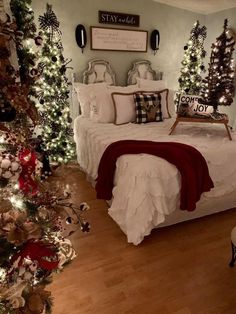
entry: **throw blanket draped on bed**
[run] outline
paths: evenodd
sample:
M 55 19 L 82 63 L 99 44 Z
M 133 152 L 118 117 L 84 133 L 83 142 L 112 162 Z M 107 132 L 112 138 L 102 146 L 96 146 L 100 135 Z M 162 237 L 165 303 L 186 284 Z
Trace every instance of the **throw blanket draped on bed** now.
M 198 150 L 189 145 L 173 142 L 157 142 L 133 140 L 123 140 L 112 143 L 108 146 L 104 152 L 99 164 L 97 182 L 96 184 L 97 198 L 109 200 L 112 198 L 113 180 L 116 167 L 116 161 L 121 155 L 128 154 L 138 154 L 143 153 L 157 156 L 166 160 L 177 167 L 181 175 L 180 207 L 180 209 L 190 211 L 194 210 L 196 207 L 196 203 L 200 198 L 201 194 L 210 190 L 214 185 L 210 177 L 207 164 L 204 158 Z

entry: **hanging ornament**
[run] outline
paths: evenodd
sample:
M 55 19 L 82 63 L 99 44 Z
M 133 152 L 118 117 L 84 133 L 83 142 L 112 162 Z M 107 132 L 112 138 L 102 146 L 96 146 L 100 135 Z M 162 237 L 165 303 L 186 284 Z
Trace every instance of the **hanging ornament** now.
M 31 69 L 29 74 L 31 78 L 32 77 L 36 77 L 39 73 L 37 69 L 36 68 L 32 68 L 34 69 Z
M 22 169 L 19 179 L 19 186 L 21 191 L 25 194 L 32 195 L 36 195 L 38 192 L 38 185 L 33 176 L 36 166 L 36 157 L 35 153 L 26 148 L 23 149 L 23 150 L 19 152 L 19 156 L 18 156 Z
M 184 50 L 187 50 L 188 48 L 188 46 L 186 44 L 184 47 Z
M 43 39 L 41 31 L 36 38 L 35 36 L 35 43 L 37 46 L 41 46 L 43 42 Z
M 54 62 L 57 62 L 57 57 L 56 56 L 52 56 L 51 60 Z

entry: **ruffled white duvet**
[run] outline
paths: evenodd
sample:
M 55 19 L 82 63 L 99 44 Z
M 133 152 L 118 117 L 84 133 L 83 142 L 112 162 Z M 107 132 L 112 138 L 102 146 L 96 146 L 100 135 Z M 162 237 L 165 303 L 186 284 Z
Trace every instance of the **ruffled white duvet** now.
M 128 242 L 138 244 L 143 240 L 144 236 L 149 234 L 153 228 L 159 225 L 165 225 L 206 215 L 236 206 L 236 134 L 232 134 L 233 141 L 229 141 L 223 125 L 190 123 L 179 124 L 174 134 L 169 136 L 169 129 L 175 120 L 169 119 L 159 123 L 151 123 L 139 125 L 130 123 L 125 125 L 117 126 L 113 124 L 103 124 L 94 122 L 87 118 L 79 117 L 75 120 L 74 135 L 77 147 L 77 155 L 79 164 L 92 180 L 96 180 L 97 172 L 100 159 L 106 147 L 113 142 L 123 139 L 129 139 L 180 142 L 191 145 L 198 149 L 206 159 L 215 188 L 209 192 L 203 194 L 194 212 L 184 212 L 179 209 L 180 175 L 175 166 L 158 157 L 146 154 L 132 155 L 124 155 L 118 159 L 113 191 L 113 198 L 109 213 L 127 236 Z

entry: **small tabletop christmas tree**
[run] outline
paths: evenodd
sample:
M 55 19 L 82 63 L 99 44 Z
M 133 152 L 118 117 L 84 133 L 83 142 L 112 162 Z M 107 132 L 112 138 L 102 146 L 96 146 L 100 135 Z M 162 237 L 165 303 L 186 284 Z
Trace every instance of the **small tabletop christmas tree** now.
M 234 65 L 233 54 L 235 42 L 232 30 L 228 29 L 227 25 L 228 23 L 227 19 L 225 19 L 224 24 L 224 28 L 222 34 L 216 38 L 216 42 L 212 44 L 211 48 L 212 48 L 210 59 L 209 68 L 207 77 L 203 81 L 203 87 L 201 91 L 202 98 L 202 103 L 208 105 L 213 106 L 214 110 L 212 116 L 214 118 L 218 119 L 222 118 L 222 114 L 218 113 L 218 105 L 230 106 L 233 101 L 234 85 Z
M 181 94 L 198 95 L 200 91 L 202 81 L 201 72 L 205 70 L 204 66 L 203 61 L 206 55 L 206 51 L 204 49 L 204 41 L 206 37 L 207 33 L 205 26 L 200 27 L 199 21 L 196 21 L 191 31 L 190 36 L 188 43 L 184 47 L 185 52 L 182 62 L 181 74 L 178 80 L 179 84 L 179 89 L 175 97 L 175 103 L 178 104 L 179 100 Z

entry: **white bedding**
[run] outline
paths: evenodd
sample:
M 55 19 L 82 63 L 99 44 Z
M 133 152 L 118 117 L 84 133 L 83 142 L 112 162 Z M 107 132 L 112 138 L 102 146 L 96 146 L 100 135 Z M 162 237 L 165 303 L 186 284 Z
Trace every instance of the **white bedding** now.
M 233 141 L 229 141 L 224 126 L 213 124 L 209 125 L 196 123 L 179 124 L 174 134 L 169 137 L 168 132 L 174 120 L 168 119 L 160 123 L 136 124 L 132 123 L 118 126 L 111 123 L 107 124 L 97 123 L 87 118 L 77 117 L 74 126 L 74 130 L 78 161 L 80 166 L 92 180 L 96 179 L 100 159 L 106 147 L 114 141 L 125 139 L 180 142 L 191 145 L 198 149 L 205 158 L 208 164 L 210 174 L 215 186 L 211 191 L 203 194 L 194 212 L 187 212 L 179 210 L 180 175 L 175 166 L 158 157 L 146 154 L 132 155 L 124 155 L 118 158 L 113 191 L 113 199 L 108 213 L 116 222 L 127 236 L 128 243 L 139 244 L 145 236 L 149 234 L 154 227 L 166 225 L 206 215 L 231 208 L 236 206 L 236 134 L 232 133 Z

